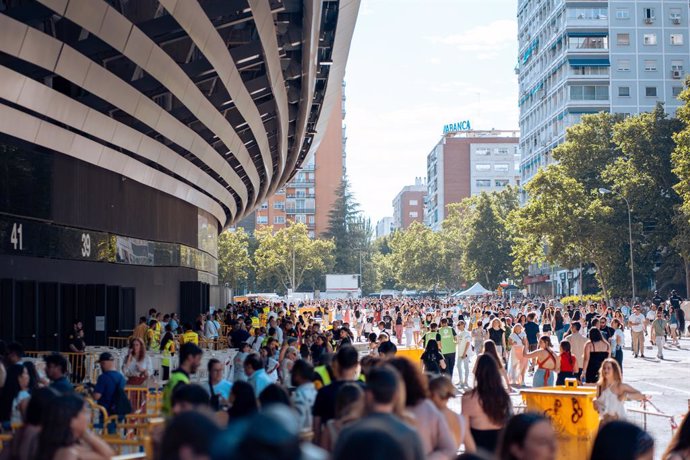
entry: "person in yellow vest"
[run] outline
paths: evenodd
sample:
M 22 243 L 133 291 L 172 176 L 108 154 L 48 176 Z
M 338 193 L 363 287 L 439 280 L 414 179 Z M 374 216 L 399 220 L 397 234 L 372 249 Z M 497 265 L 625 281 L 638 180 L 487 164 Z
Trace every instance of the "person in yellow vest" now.
M 165 327 L 165 333 L 161 341 L 161 347 L 160 347 L 163 357 L 161 361 L 162 373 L 162 381 L 168 381 L 170 374 L 170 369 L 172 361 L 172 357 L 176 350 L 173 332 L 169 323 Z
M 160 333 L 156 327 L 157 321 L 152 319 L 149 323 L 149 327 L 146 333 L 146 343 L 148 350 L 157 353 L 160 351 Z
M 193 331 L 192 325 L 186 322 L 184 327 L 185 331 L 179 338 L 180 344 L 181 345 L 188 343 L 191 343 L 195 345 L 199 345 L 199 335 Z
M 172 414 L 172 395 L 178 385 L 183 384 L 189 384 L 191 375 L 195 373 L 200 365 L 203 352 L 199 347 L 192 343 L 186 343 L 180 347 L 180 364 L 179 368 L 173 371 L 168 382 L 164 388 L 162 397 L 163 401 L 162 406 L 163 415 L 168 416 Z

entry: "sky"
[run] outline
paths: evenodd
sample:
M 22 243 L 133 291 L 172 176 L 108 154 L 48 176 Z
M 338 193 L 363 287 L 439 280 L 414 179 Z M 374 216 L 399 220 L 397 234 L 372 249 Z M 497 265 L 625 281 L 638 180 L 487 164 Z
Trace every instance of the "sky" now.
M 469 119 L 473 129 L 518 129 L 518 84 L 514 70 L 517 59 L 517 27 L 516 16 L 517 0 L 362 0 L 348 60 L 345 78 L 346 83 L 347 173 L 352 190 L 364 213 L 375 224 L 381 217 L 393 215 L 392 201 L 403 186 L 414 184 L 415 178 L 426 176 L 426 157 L 440 139 L 445 124 Z

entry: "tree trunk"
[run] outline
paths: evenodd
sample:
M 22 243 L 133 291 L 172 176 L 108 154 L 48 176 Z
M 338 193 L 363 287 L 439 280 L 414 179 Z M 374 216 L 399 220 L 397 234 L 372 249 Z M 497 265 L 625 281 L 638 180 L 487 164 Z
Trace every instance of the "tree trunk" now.
M 597 278 L 598 278 L 602 288 L 604 300 L 605 299 L 608 305 L 609 299 L 605 281 L 604 280 L 604 276 L 598 265 L 595 262 L 594 264 L 598 274 Z
M 485 272 L 485 279 L 487 284 L 486 289 L 492 290 L 491 287 L 489 280 L 489 277 L 487 272 Z
M 690 299 L 690 259 L 687 258 L 683 258 L 684 264 L 685 273 L 686 291 L 686 299 Z

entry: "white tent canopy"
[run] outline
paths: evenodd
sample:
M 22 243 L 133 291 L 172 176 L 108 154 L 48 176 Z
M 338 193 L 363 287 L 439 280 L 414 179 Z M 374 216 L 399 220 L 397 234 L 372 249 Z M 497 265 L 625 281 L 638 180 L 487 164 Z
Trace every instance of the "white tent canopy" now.
M 466 290 L 455 294 L 454 293 L 454 297 L 460 297 L 477 296 L 489 294 L 493 292 L 486 289 L 478 282 Z

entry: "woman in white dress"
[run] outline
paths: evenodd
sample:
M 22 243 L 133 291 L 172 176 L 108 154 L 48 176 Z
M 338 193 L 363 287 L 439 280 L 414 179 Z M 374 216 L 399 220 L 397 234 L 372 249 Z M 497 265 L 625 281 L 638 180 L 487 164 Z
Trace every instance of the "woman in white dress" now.
M 512 385 L 524 385 L 524 375 L 526 368 L 527 360 L 522 356 L 525 348 L 526 335 L 521 324 L 518 323 L 513 327 L 512 332 L 508 339 L 510 346 L 510 351 L 508 371 L 509 379 Z
M 622 420 L 626 418 L 626 413 L 624 405 L 624 401 L 628 399 L 646 401 L 650 398 L 629 385 L 622 382 L 622 376 L 620 367 L 615 359 L 611 358 L 607 358 L 602 364 L 597 385 L 597 395 L 594 401 L 594 405 L 600 416 L 601 423 L 604 423 L 615 420 Z

